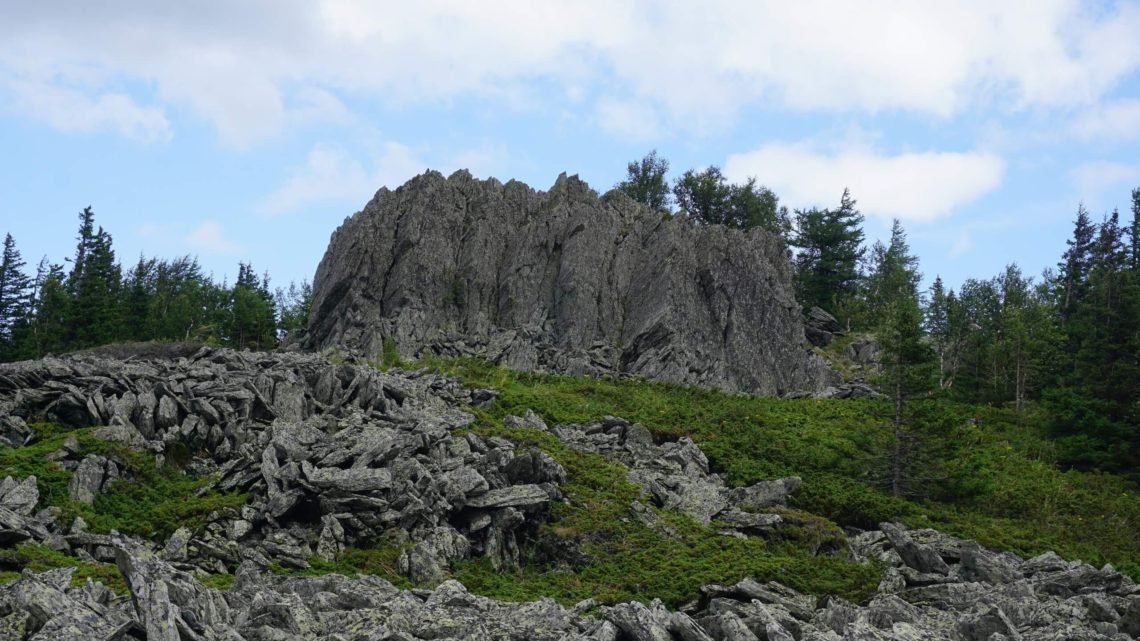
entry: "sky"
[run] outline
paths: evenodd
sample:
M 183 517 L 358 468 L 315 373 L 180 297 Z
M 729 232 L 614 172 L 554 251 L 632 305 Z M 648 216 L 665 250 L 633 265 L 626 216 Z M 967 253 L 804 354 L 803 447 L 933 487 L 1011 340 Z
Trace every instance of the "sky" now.
M 672 175 L 717 164 L 733 182 L 754 176 L 792 209 L 834 206 L 848 187 L 865 215 L 868 240 L 887 236 L 893 218 L 900 218 L 928 283 L 937 274 L 953 287 L 968 278 L 990 278 L 1014 261 L 1030 276 L 1058 262 L 1080 202 L 1099 220 L 1116 207 L 1127 220 L 1140 178 L 1140 1 L 1080 2 L 1067 0 L 841 1 L 426 0 L 391 2 L 360 0 L 58 0 L 50 2 L 0 0 L 0 233 L 11 232 L 30 269 L 44 256 L 56 263 L 73 254 L 79 211 L 90 204 L 126 267 L 140 257 L 194 255 L 215 278 L 233 280 L 240 260 L 270 274 L 273 287 L 312 278 L 332 232 L 383 186 L 394 188 L 429 168 L 448 174 L 463 167 L 479 178 L 518 179 L 545 191 L 561 172 L 577 174 L 602 194 L 624 177 L 626 164 L 654 149 L 671 163 Z

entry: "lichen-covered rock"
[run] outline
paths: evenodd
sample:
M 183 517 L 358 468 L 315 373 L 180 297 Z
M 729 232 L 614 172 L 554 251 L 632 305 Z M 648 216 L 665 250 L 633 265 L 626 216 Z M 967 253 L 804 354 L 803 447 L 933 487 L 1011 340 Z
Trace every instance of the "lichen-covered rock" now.
M 615 191 L 600 198 L 579 178 L 561 176 L 549 192 L 538 192 L 516 181 L 477 180 L 462 170 L 447 178 L 429 171 L 393 192 L 382 188 L 364 210 L 347 219 L 335 233 L 315 276 L 309 343 L 316 348 L 342 347 L 377 356 L 388 339 L 406 356 L 429 351 L 447 355 L 479 354 L 511 368 L 579 373 L 627 373 L 661 380 L 771 395 L 824 389 L 839 377 L 805 347 L 803 319 L 793 297 L 790 267 L 781 240 L 765 232 L 695 225 L 681 217 L 669 220 Z

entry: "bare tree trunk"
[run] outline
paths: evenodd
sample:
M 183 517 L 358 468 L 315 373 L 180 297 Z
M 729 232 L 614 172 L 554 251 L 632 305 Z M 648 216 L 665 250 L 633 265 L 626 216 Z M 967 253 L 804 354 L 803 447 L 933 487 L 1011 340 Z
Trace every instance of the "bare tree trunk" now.
M 895 389 L 895 408 L 893 420 L 893 443 L 892 466 L 892 478 L 891 483 L 892 495 L 897 497 L 901 495 L 903 488 L 903 459 L 904 455 L 903 434 L 903 398 L 901 381 L 896 380 Z

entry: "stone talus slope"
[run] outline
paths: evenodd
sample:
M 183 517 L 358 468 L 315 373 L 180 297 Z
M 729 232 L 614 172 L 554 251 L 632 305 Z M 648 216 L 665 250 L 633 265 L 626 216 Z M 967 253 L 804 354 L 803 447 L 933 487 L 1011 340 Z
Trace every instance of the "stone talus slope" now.
M 656 602 L 562 606 L 546 598 L 530 603 L 501 602 L 471 594 L 448 576 L 449 562 L 479 555 L 502 567 L 517 564 L 548 504 L 560 499 L 567 472 L 545 452 L 466 432 L 470 406 L 495 401 L 490 390 L 467 390 L 453 380 L 427 373 L 382 372 L 351 364 L 334 365 L 314 355 L 239 353 L 208 348 L 179 355 L 120 359 L 86 355 L 0 366 L 0 448 L 27 447 L 38 438 L 26 421 L 45 417 L 161 457 L 176 445 L 207 453 L 186 466 L 187 473 L 211 475 L 219 488 L 245 492 L 246 504 L 216 511 L 201 525 L 152 542 L 114 533 L 87 533 L 81 523 L 59 523 L 57 510 L 43 508 L 36 477 L 0 479 L 0 543 L 35 542 L 88 561 L 113 562 L 125 578 L 130 597 L 117 596 L 100 583 L 72 586 L 72 569 L 30 572 L 0 589 L 0 638 L 30 641 L 81 639 L 359 641 L 437 639 L 525 639 L 801 641 L 948 639 L 953 641 L 1052 640 L 1128 641 L 1140 634 L 1140 587 L 1110 566 L 1096 568 L 1047 553 L 1028 561 L 929 530 L 907 530 L 893 523 L 851 534 L 847 551 L 853 562 L 878 562 L 886 569 L 881 584 L 867 604 L 797 593 L 785 586 L 746 578 L 731 585 L 709 585 L 678 611 Z M 730 490 L 688 438 L 659 444 L 644 427 L 615 418 L 549 427 L 534 413 L 505 419 L 509 426 L 548 432 L 568 446 L 623 464 L 644 495 L 630 506 L 630 516 L 669 537 L 658 510 L 677 510 L 718 528 L 708 536 L 764 536 L 780 523 L 764 507 L 782 504 L 801 484 L 795 476 Z M 274 563 L 303 569 L 314 558 L 334 558 L 345 545 L 365 545 L 379 538 L 401 545 L 400 571 L 435 588 L 402 591 L 379 577 L 280 577 L 266 571 Z M 93 458 L 66 444 L 50 458 L 74 473 L 69 494 L 81 502 L 106 491 L 112 477 L 129 478 L 129 470 L 108 457 Z M 195 576 L 201 572 L 233 572 L 236 582 L 225 592 L 204 587 Z
M 667 220 L 614 191 L 600 198 L 578 178 L 561 176 L 549 192 L 538 192 L 517 181 L 475 180 L 465 171 L 449 176 L 428 171 L 393 192 L 383 188 L 370 203 L 336 230 L 315 277 L 309 346 L 350 348 L 370 357 L 380 353 L 385 339 L 393 339 L 402 354 L 480 355 L 512 368 L 581 374 L 626 373 L 660 380 L 763 394 L 819 391 L 836 382 L 838 376 L 806 349 L 802 319 L 792 293 L 790 269 L 780 242 L 768 233 L 695 225 L 681 218 Z

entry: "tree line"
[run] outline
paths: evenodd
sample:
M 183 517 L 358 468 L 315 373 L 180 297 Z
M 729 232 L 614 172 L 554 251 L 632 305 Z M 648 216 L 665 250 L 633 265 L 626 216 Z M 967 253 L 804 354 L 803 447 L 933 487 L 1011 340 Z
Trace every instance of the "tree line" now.
M 29 359 L 117 342 L 138 341 L 193 341 L 236 348 L 271 349 L 287 336 L 300 333 L 307 323 L 312 290 L 307 281 L 271 291 L 269 274 L 258 275 L 250 264 L 239 263 L 238 277 L 232 285 L 204 273 L 195 257 L 185 256 L 169 260 L 140 256 L 137 263 L 125 269 L 117 260 L 111 234 L 96 224 L 91 206 L 80 211 L 75 255 L 62 264 L 43 258 L 30 274 L 11 234 L 5 235 L 0 272 L 0 361 Z
M 742 184 L 730 184 L 717 167 L 685 172 L 668 185 L 668 163 L 654 152 L 628 165 L 626 178 L 615 186 L 638 202 L 687 217 L 697 224 L 722 224 L 746 230 L 760 228 L 783 239 L 793 268 L 797 300 L 807 309 L 818 306 L 834 315 L 849 332 L 874 334 L 880 347 L 878 386 L 891 401 L 888 419 L 893 433 L 883 482 L 894 494 L 907 494 L 921 480 L 922 450 L 930 447 L 930 420 L 920 419 L 922 401 L 942 399 L 1009 407 L 1020 414 L 1030 403 L 1043 409 L 1062 465 L 1123 473 L 1140 482 L 1140 188 L 1131 192 L 1131 217 L 1125 224 L 1115 209 L 1098 223 L 1079 205 L 1071 236 L 1056 268 L 1045 269 L 1039 278 L 1027 277 L 1015 263 L 989 279 L 968 279 L 955 291 L 936 276 L 930 288 L 923 291 L 918 257 L 911 252 L 901 222 L 894 220 L 889 240 L 866 247 L 862 216 L 851 193 L 844 190 L 836 207 L 787 210 L 772 191 L 751 179 Z

